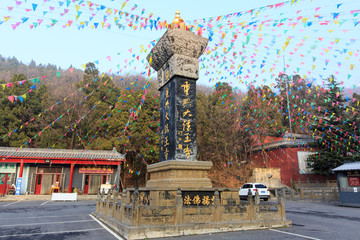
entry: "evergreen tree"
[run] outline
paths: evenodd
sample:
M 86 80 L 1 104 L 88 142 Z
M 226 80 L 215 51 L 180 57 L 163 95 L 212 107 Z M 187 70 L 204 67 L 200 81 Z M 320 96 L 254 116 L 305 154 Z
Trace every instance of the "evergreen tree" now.
M 344 163 L 344 161 L 350 161 L 359 160 L 358 142 L 353 142 L 358 136 L 353 125 L 349 120 L 351 114 L 346 109 L 348 104 L 341 90 L 340 85 L 333 76 L 331 76 L 324 81 L 326 81 L 324 93 L 317 98 L 317 105 L 316 114 L 313 119 L 313 122 L 310 128 L 312 136 L 316 141 L 314 146 L 315 154 L 310 155 L 308 159 L 310 167 L 312 168 L 314 173 L 326 175 L 331 174 L 331 170 Z
M 35 136 L 41 129 L 39 125 L 39 117 L 37 117 L 42 111 L 43 106 L 46 104 L 48 96 L 46 86 L 42 85 L 36 89 L 36 85 L 30 81 L 26 81 L 20 85 L 19 81 L 27 80 L 24 74 L 15 74 L 10 81 L 13 85 L 13 87 L 6 87 L 0 94 L 0 136 L 2 136 L 1 146 L 19 147 L 25 144 L 30 138 Z M 27 143 L 26 147 L 36 147 L 36 142 Z M 7 97 L 16 96 L 16 101 L 11 102 Z M 5 83 L 3 80 L 1 83 Z

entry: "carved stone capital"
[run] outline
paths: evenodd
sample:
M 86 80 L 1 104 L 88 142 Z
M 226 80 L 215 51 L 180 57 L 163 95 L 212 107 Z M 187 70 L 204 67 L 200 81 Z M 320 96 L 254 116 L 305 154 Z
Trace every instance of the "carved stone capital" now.
M 176 54 L 174 54 L 168 61 L 168 62 L 163 65 L 163 67 L 158 70 L 159 89 L 163 86 L 171 79 L 175 76 L 180 76 L 196 80 L 199 78 L 199 66 L 198 59 L 182 55 Z
M 191 58 L 198 59 L 203 53 L 208 43 L 208 39 L 199 36 L 189 31 L 182 29 L 168 29 L 166 33 L 163 35 L 147 57 L 148 62 L 152 57 L 151 66 L 154 70 L 159 71 L 169 60 L 174 54 L 180 55 Z

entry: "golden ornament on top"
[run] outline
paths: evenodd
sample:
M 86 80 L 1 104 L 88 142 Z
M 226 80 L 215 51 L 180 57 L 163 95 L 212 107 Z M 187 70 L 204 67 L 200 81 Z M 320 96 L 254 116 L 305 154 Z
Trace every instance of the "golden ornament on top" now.
M 180 13 L 178 9 L 175 14 L 175 18 L 172 22 L 171 27 L 173 29 L 178 28 L 182 29 L 186 29 L 186 27 L 184 21 L 180 16 Z

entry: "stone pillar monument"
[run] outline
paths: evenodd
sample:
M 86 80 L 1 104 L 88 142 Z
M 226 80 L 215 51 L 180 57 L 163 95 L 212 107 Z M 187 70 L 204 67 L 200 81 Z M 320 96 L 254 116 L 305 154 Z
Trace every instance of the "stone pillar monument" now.
M 208 43 L 208 39 L 196 35 L 186 29 L 184 22 L 180 17 L 180 13 L 177 11 L 171 28 L 163 35 L 147 57 L 152 68 L 157 71 L 159 84 L 160 98 L 160 163 L 153 164 L 148 166 L 148 173 L 150 173 L 150 180 L 147 181 L 147 187 L 163 187 L 212 188 L 211 183 L 207 176 L 207 172 L 212 166 L 212 162 L 197 161 L 196 106 L 196 81 L 199 77 L 199 66 L 198 59 L 204 51 Z
M 249 229 L 258 229 L 287 226 L 292 222 L 285 220 L 285 207 L 283 201 L 264 205 L 258 202 L 255 205 L 251 196 L 246 204 L 240 202 L 238 189 L 221 188 L 217 189 L 213 188 L 210 180 L 207 175 L 212 165 L 211 161 L 197 161 L 196 132 L 196 81 L 199 76 L 198 59 L 206 48 L 208 40 L 187 31 L 178 11 L 172 26 L 161 38 L 147 58 L 152 67 L 158 72 L 159 88 L 161 94 L 160 163 L 148 165 L 148 172 L 150 176 L 145 188 L 129 188 L 125 189 L 120 200 L 116 195 L 105 197 L 105 191 L 98 198 L 95 216 L 127 239 L 142 239 L 233 231 L 239 231 Z

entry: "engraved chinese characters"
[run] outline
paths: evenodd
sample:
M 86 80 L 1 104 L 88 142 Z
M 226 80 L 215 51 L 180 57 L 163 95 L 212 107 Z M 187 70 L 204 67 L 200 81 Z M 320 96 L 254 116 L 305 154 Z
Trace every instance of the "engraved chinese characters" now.
M 182 194 L 183 201 L 183 205 L 187 206 L 192 205 L 196 205 L 207 206 L 215 204 L 215 197 L 214 192 L 210 192 L 206 191 L 205 192 L 199 191 L 183 191 Z
M 161 100 L 160 129 L 160 161 L 173 160 L 196 160 L 197 149 L 196 148 L 196 83 L 195 81 L 180 77 L 174 77 L 171 81 L 166 84 L 161 90 L 160 96 Z
M 176 154 L 178 159 L 187 160 L 196 160 L 197 151 L 196 138 L 196 82 L 188 79 L 179 77 L 175 77 L 177 81 L 177 95 L 176 106 L 177 104 L 176 113 L 176 127 L 177 131 L 176 148 Z
M 174 82 L 170 82 L 162 88 L 160 95 L 160 107 L 161 105 L 160 114 L 160 161 L 163 161 L 175 158 L 175 125 L 174 121 L 175 117 L 175 97 L 174 99 L 175 91 Z

